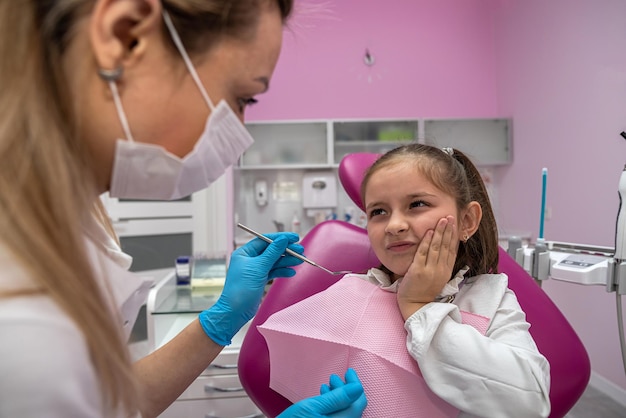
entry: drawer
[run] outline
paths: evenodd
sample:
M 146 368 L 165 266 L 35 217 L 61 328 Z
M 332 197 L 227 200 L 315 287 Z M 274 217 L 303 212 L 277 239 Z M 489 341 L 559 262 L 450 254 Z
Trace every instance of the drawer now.
M 159 416 L 159 418 L 260 418 L 265 417 L 252 401 L 246 397 L 235 397 L 231 398 L 194 400 L 178 400 Z
M 182 393 L 178 399 L 196 399 L 213 398 L 236 397 L 246 396 L 246 393 L 241 383 L 237 374 L 221 375 L 200 376 Z
M 237 368 L 238 356 L 239 352 L 237 348 L 237 350 L 227 351 L 226 350 L 222 351 L 208 367 L 202 372 L 202 376 L 210 375 L 223 374 L 237 374 Z

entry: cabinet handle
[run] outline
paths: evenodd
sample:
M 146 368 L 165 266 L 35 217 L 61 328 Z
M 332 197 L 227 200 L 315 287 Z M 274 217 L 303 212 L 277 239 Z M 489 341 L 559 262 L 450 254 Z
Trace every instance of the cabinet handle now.
M 263 413 L 254 413 L 254 414 L 238 417 L 239 418 L 265 418 L 265 414 L 264 416 Z M 210 414 L 206 414 L 205 417 L 206 418 L 221 418 L 221 417 L 214 415 Z
M 209 368 L 226 369 L 235 369 L 238 367 L 237 364 L 226 364 L 222 365 L 218 364 L 213 364 L 209 365 Z
M 220 392 L 233 392 L 244 391 L 243 387 L 236 387 L 224 388 L 213 386 L 207 384 L 206 386 L 205 384 L 205 392 L 213 392 L 211 391 Z

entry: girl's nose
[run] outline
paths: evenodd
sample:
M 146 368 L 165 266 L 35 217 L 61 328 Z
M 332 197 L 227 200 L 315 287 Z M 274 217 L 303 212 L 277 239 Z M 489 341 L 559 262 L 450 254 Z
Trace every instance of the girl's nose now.
M 392 214 L 390 217 L 386 227 L 385 232 L 391 234 L 395 235 L 405 231 L 408 229 L 408 224 L 402 215 Z

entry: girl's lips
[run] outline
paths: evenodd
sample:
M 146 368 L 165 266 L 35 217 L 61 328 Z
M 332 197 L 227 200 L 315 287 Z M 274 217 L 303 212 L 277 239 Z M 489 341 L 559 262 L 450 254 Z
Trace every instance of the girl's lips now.
M 390 244 L 387 246 L 387 250 L 395 252 L 402 252 L 407 250 L 413 247 L 415 244 L 411 242 L 398 242 Z

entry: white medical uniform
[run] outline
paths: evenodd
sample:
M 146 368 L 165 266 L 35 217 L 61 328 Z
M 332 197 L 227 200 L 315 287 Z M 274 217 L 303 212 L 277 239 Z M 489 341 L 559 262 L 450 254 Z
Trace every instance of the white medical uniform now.
M 0 417 L 41 418 L 93 417 L 116 416 L 113 411 L 104 411 L 99 383 L 84 336 L 76 325 L 52 299 L 44 294 L 0 298 Z M 104 293 L 113 295 L 111 302 L 121 313 L 121 325 L 129 335 L 140 306 L 144 301 L 152 280 L 140 277 L 127 271 L 131 261 L 100 226 L 93 226 L 88 233 L 87 246 L 89 255 L 99 275 L 103 287 L 111 288 Z M 0 293 L 9 290 L 36 289 L 36 283 L 8 251 L 5 247 L 0 244 Z
M 504 274 L 485 274 L 463 281 L 464 268 L 444 288 L 438 299 L 442 301 L 451 295 L 456 295 L 452 303 L 431 303 L 424 306 L 405 321 L 407 350 L 416 361 L 429 388 L 440 397 L 461 411 L 459 417 L 547 417 L 550 411 L 549 390 L 550 384 L 549 365 L 545 357 L 540 354 L 528 330 L 529 325 L 515 295 L 508 287 L 508 277 Z M 387 274 L 377 269 L 371 269 L 367 274 L 358 276 L 391 292 L 396 292 L 398 281 L 392 284 Z M 490 324 L 484 336 L 471 326 L 462 323 L 460 310 L 490 318 Z

